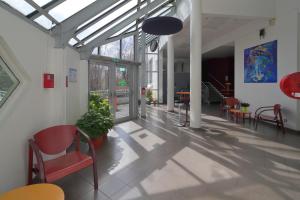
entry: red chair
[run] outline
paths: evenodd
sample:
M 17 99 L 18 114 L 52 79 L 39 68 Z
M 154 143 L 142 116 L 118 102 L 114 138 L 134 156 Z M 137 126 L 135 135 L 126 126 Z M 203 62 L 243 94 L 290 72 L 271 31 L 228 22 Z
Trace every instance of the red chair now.
M 225 112 L 229 113 L 227 112 L 231 109 L 233 109 L 238 106 L 240 102 L 239 101 L 238 99 L 231 97 L 226 98 L 224 99 L 222 104 L 221 105 L 221 110 L 223 114 Z
M 273 106 L 266 106 L 258 108 L 255 112 L 254 120 L 255 126 L 256 130 L 257 129 L 258 123 L 259 121 L 263 121 L 271 123 L 275 123 L 277 126 L 277 128 L 281 128 L 284 135 L 285 133 L 285 129 L 283 120 L 281 110 L 281 106 L 280 104 L 276 104 Z M 267 115 L 264 113 L 269 112 L 270 112 L 271 110 L 274 115 L 273 116 Z
M 47 183 L 51 183 L 66 176 L 76 172 L 89 166 L 93 165 L 94 179 L 94 187 L 97 191 L 98 187 L 98 182 L 97 169 L 95 155 L 95 151 L 93 146 L 88 136 L 83 132 L 79 129 L 72 125 L 59 125 L 61 126 L 56 126 L 45 129 L 39 132 L 34 135 L 34 139 L 29 139 L 29 153 L 28 184 L 32 184 L 32 179 L 33 173 L 37 174 L 37 175 L 41 182 Z M 67 153 L 54 159 L 48 160 L 43 160 L 41 152 L 50 155 L 55 155 L 66 151 L 70 147 L 75 141 L 75 150 Z M 91 156 L 80 152 L 80 136 L 83 136 L 88 142 L 90 150 Z M 33 165 L 33 156 L 35 155 L 38 164 Z

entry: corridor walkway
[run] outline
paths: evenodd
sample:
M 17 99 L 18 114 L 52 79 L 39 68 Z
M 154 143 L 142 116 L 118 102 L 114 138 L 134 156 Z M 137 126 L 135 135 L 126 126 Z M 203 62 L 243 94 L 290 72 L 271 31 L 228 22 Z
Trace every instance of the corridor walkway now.
M 181 128 L 174 126 L 178 121 L 177 113 L 166 113 L 162 107 L 148 108 L 147 119 L 141 119 L 117 125 L 109 134 L 108 140 L 104 147 L 97 151 L 98 167 L 100 183 L 100 188 L 99 192 L 94 192 L 91 168 L 66 178 L 57 183 L 63 188 L 69 200 L 100 200 L 112 199 L 135 200 L 236 200 L 250 199 L 255 200 L 263 199 L 276 200 L 282 199 L 289 200 L 300 198 L 300 137 L 292 134 L 282 136 L 281 132 L 270 126 L 260 126 L 258 132 L 254 131 L 247 122 L 244 126 L 232 123 L 215 115 L 213 110 L 203 109 L 208 114 L 203 114 L 203 128 L 197 131 L 186 128 Z

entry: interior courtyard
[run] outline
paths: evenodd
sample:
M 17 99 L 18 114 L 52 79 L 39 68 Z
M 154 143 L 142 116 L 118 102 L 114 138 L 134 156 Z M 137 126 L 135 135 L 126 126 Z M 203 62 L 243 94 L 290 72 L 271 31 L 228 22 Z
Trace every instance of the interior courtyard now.
M 74 0 L 0 0 L 0 196 L 0 200 L 34 199 L 69 200 L 272 200 L 300 200 L 300 0 Z

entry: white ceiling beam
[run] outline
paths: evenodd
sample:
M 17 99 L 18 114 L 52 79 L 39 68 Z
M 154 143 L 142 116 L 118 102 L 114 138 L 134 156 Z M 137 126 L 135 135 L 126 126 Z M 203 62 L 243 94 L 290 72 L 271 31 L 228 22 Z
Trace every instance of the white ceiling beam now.
M 127 11 L 115 19 L 114 19 L 108 23 L 104 25 L 100 28 L 96 30 L 92 33 L 83 39 L 82 38 L 82 42 L 84 42 L 88 40 L 94 36 L 95 35 L 102 31 L 116 22 L 120 19 L 128 15 L 129 13 L 134 12 L 137 7 L 136 6 L 132 8 Z
M 53 31 L 53 34 L 55 38 L 56 44 L 54 45 L 58 48 L 62 48 L 66 46 L 73 33 L 75 32 L 77 27 L 87 21 L 101 12 L 119 1 L 120 0 L 98 0 L 88 6 L 56 26 Z
M 48 13 L 50 10 L 57 6 L 65 1 L 66 0 L 53 0 L 51 1 L 45 5 L 41 7 L 44 11 Z M 34 11 L 34 12 L 30 14 L 27 16 L 25 17 L 31 18 L 29 19 L 33 20 L 41 16 L 43 14 L 37 11 Z
M 50 15 L 49 15 L 47 11 L 44 10 L 32 0 L 24 0 L 33 7 L 40 13 L 46 17 L 51 21 L 55 23 L 56 24 L 60 23 Z
M 91 42 L 80 48 L 80 52 L 85 54 L 85 55 L 92 51 L 93 48 L 97 46 L 101 46 L 104 41 L 105 43 L 105 40 L 115 33 L 121 30 L 131 23 L 137 19 L 141 17 L 165 2 L 167 1 L 165 0 L 155 0 L 155 1 L 149 4 L 145 7 L 141 9 L 137 12 L 129 17 L 110 29 L 105 32 L 101 35 L 92 40 Z
M 78 34 L 82 32 L 88 28 L 92 26 L 98 22 L 112 13 L 128 3 L 131 0 L 124 0 L 124 1 L 120 3 L 115 6 L 110 10 L 104 13 L 100 16 L 83 26 L 77 30 L 76 31 L 74 34 Z

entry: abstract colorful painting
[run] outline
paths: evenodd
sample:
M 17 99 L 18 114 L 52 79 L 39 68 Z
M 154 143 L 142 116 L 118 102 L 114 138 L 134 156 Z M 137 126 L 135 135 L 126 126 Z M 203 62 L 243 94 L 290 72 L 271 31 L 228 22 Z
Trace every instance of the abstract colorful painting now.
M 244 82 L 247 83 L 276 83 L 277 81 L 277 40 L 270 42 L 257 46 L 250 48 L 244 50 Z

